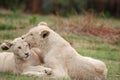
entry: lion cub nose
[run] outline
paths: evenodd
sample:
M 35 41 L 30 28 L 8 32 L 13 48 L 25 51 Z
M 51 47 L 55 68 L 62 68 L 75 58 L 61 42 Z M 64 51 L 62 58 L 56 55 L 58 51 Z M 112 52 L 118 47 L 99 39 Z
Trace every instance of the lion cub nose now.
M 26 56 L 29 56 L 29 53 L 25 53 Z

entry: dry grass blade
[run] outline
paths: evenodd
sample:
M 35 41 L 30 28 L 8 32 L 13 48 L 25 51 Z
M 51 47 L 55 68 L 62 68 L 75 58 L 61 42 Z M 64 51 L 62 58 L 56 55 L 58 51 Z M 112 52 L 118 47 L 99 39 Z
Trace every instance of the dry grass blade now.
M 110 43 L 112 44 L 120 42 L 120 28 L 115 28 L 110 26 L 106 26 L 103 24 L 98 25 L 96 24 L 100 22 L 95 17 L 95 15 L 93 14 L 85 14 L 84 16 L 79 19 L 80 18 L 72 18 L 77 20 L 66 19 L 68 20 L 63 20 L 63 19 L 59 17 L 58 21 L 56 21 L 59 26 L 61 26 L 56 30 L 62 30 L 66 31 L 70 32 L 69 31 L 76 34 L 81 35 L 91 35 L 95 36 L 100 37 L 102 38 L 104 42 Z

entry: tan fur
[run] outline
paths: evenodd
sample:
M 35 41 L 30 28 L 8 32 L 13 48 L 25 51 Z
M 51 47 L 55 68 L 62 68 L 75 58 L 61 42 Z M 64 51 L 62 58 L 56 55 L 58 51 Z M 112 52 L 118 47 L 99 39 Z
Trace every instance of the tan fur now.
M 47 23 L 45 22 L 41 22 L 37 25 L 43 25 L 47 26 Z
M 6 52 L 0 53 L 0 71 L 2 72 L 11 71 L 9 72 L 19 73 L 25 75 L 31 75 L 40 76 L 40 77 L 49 75 L 51 73 L 51 69 L 50 68 L 46 68 L 42 66 L 39 65 L 41 64 L 38 54 L 35 52 L 38 52 L 38 50 L 34 49 L 29 50 L 31 49 L 29 49 L 29 45 L 24 41 L 20 38 L 16 38 L 14 41 L 10 42 L 8 41 L 2 44 L 1 47 L 1 48 L 5 47 L 3 48 L 7 47 L 8 48 L 10 47 L 13 52 L 14 53 L 10 52 Z M 39 55 L 41 53 L 39 49 Z M 28 56 L 24 54 L 28 53 Z
M 0 53 L 0 71 L 4 72 L 7 71 L 12 71 L 16 72 L 14 71 L 15 67 L 15 63 L 14 65 L 15 61 L 13 58 L 13 53 L 7 52 L 2 52 L 4 53 Z
M 107 73 L 107 69 L 104 63 L 101 61 L 91 58 L 82 56 L 77 53 L 76 50 L 71 47 L 70 44 L 55 32 L 52 30 L 46 25 L 40 25 L 41 23 L 39 25 L 31 29 L 27 34 L 23 35 L 23 39 L 29 43 L 31 47 L 36 47 L 40 49 L 41 49 L 44 54 L 44 59 L 46 66 L 51 68 L 53 72 L 52 75 L 52 77 L 57 78 L 69 77 L 75 80 L 104 80 Z

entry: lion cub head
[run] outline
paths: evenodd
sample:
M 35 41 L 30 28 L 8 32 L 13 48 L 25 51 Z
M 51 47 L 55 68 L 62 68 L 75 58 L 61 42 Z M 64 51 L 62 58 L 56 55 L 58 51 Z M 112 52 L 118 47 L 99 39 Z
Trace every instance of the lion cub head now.
M 12 41 L 8 40 L 5 41 L 5 42 L 1 44 L 1 48 L 2 50 L 6 50 L 11 49 L 16 57 L 20 59 L 26 60 L 28 57 L 29 59 L 30 53 L 31 55 L 30 51 L 29 44 L 20 38 L 16 38 L 16 39 Z

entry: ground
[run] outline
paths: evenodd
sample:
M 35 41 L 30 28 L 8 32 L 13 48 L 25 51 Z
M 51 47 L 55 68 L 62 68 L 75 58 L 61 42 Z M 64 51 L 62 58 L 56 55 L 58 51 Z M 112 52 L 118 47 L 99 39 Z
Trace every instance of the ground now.
M 107 41 L 102 37 L 98 35 L 89 35 L 84 32 L 79 32 L 78 30 L 77 34 L 75 29 L 71 30 L 70 31 L 68 25 L 70 24 L 74 26 L 76 26 L 73 24 L 79 24 L 79 23 L 84 16 L 80 15 L 74 16 L 72 16 L 68 18 L 63 18 L 58 16 L 48 15 L 34 15 L 19 13 L 21 12 L 16 13 L 8 11 L 1 10 L 0 13 L 0 43 L 1 43 L 6 39 L 13 39 L 20 36 L 25 33 L 32 27 L 36 25 L 41 21 L 43 21 L 47 22 L 49 26 L 57 32 L 69 42 L 81 55 L 85 56 L 89 56 L 103 61 L 107 65 L 108 71 L 107 79 L 105 80 L 120 80 L 120 41 L 118 36 L 117 41 L 114 42 L 114 40 L 112 43 L 107 40 Z M 0 80 L 42 80 L 42 78 L 40 79 L 36 77 L 32 76 L 31 77 L 25 76 L 15 75 L 9 72 L 4 72 L 6 73 L 0 72 Z M 109 18 L 109 19 L 98 17 L 97 20 L 98 20 L 97 25 L 103 25 L 109 27 L 109 26 L 118 29 L 120 29 L 120 21 L 119 19 Z M 81 25 L 84 25 L 84 21 L 83 19 L 83 24 Z M 118 34 L 120 34 L 119 32 Z M 0 51 L 2 51 L 1 49 Z M 48 78 L 47 80 L 49 80 Z

